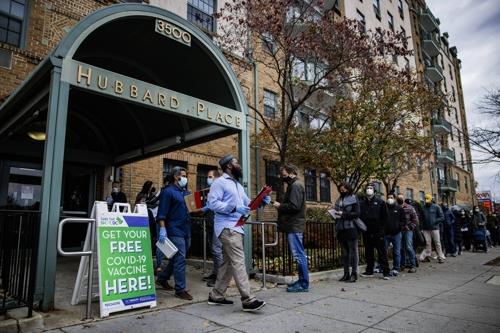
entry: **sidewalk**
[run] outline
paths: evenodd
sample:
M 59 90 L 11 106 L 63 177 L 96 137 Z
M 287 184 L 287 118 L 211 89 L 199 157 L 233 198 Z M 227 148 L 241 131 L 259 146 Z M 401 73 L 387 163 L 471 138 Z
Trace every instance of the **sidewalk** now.
M 500 332 L 500 285 L 486 282 L 498 281 L 500 274 L 500 266 L 483 265 L 487 262 L 500 256 L 500 249 L 496 248 L 486 254 L 465 252 L 462 256 L 447 259 L 444 264 L 424 263 L 415 275 L 405 273 L 389 281 L 376 278 L 362 278 L 354 285 L 333 280 L 313 282 L 309 293 L 289 294 L 281 287 L 258 292 L 257 296 L 268 303 L 261 312 L 255 314 L 242 312 L 238 297 L 231 297 L 235 302 L 235 306 L 210 306 L 204 301 L 195 304 L 183 305 L 168 309 L 161 309 L 139 314 L 133 313 L 80 325 L 63 327 L 49 331 L 53 333 L 72 332 L 122 332 L 239 332 L 381 332 L 385 331 L 400 332 Z

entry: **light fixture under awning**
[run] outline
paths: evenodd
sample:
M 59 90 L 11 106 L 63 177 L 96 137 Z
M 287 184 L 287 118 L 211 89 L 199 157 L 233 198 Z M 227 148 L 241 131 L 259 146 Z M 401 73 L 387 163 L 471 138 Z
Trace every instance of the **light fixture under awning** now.
M 46 135 L 45 132 L 35 131 L 31 131 L 27 133 L 30 138 L 37 141 L 44 141 L 46 139 Z

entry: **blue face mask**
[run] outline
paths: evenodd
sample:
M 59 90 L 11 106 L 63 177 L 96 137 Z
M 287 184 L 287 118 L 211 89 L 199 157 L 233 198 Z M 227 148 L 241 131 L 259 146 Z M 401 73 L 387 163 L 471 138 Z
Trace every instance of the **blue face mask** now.
M 188 180 L 186 177 L 181 177 L 178 181 L 179 186 L 183 188 L 185 188 L 187 186 Z
M 207 184 L 209 187 L 213 184 L 214 180 L 213 178 L 207 178 Z

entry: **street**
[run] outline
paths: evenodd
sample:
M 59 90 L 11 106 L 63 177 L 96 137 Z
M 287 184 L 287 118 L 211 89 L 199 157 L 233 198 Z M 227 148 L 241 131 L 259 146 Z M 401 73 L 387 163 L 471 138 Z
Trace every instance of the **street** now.
M 486 254 L 465 252 L 462 256 L 447 259 L 444 264 L 433 263 L 423 263 L 415 274 L 404 273 L 388 282 L 378 278 L 361 278 L 354 284 L 339 282 L 335 279 L 314 282 L 308 293 L 288 294 L 282 286 L 258 292 L 257 297 L 266 301 L 267 305 L 258 313 L 243 313 L 238 297 L 230 297 L 236 303 L 232 306 L 210 306 L 203 302 L 172 308 L 139 313 L 131 312 L 84 324 L 59 328 L 47 332 L 55 333 L 70 332 L 105 332 L 110 333 L 143 332 L 331 332 L 462 332 L 500 332 L 500 266 L 483 265 L 500 256 L 500 249 L 494 248 Z

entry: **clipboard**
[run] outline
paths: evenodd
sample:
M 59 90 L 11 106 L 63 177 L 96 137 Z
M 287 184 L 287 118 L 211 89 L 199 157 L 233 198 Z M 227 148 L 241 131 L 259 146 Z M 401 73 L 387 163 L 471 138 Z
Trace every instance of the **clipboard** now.
M 252 211 L 258 209 L 259 207 L 262 203 L 265 197 L 269 195 L 272 191 L 272 187 L 267 185 L 265 185 L 254 199 L 250 202 L 249 206 Z M 246 215 L 242 215 L 236 224 L 235 227 L 243 226 L 248 218 L 250 217 L 250 214 Z

